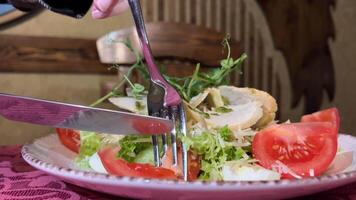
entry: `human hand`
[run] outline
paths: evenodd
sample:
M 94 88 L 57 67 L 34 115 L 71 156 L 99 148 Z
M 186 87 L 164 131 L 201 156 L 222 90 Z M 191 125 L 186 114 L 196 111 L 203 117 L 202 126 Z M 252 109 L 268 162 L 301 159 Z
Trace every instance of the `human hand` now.
M 121 13 L 129 8 L 127 0 L 94 0 L 93 4 L 92 13 L 92 17 L 96 19 L 101 19 L 117 15 Z

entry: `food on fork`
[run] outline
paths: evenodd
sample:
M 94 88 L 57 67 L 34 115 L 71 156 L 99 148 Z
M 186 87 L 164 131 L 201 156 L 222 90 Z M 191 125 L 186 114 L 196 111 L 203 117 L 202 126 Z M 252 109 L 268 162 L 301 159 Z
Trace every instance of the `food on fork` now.
M 240 68 L 242 63 L 246 57 L 244 53 L 239 59 L 233 60 L 228 50 L 228 57 L 221 61 L 221 68 L 215 69 L 209 72 L 199 72 L 199 64 L 192 76 L 181 78 L 172 77 L 165 75 L 166 80 L 178 90 L 182 98 L 185 110 L 188 136 L 178 136 L 179 142 L 185 144 L 188 149 L 188 180 L 227 181 L 252 181 L 288 179 L 298 179 L 318 176 L 327 173 L 335 173 L 346 168 L 352 161 L 352 153 L 343 153 L 337 143 L 337 138 L 340 121 L 338 110 L 334 108 L 319 111 L 302 117 L 301 122 L 289 122 L 281 123 L 275 120 L 277 109 L 277 102 L 271 95 L 266 92 L 252 88 L 244 88 L 228 85 L 228 78 L 229 73 Z M 120 136 L 101 133 L 90 133 L 71 130 L 56 129 L 61 142 L 71 150 L 78 153 L 76 160 L 77 165 L 84 169 L 121 176 L 167 179 L 182 179 L 182 156 L 178 153 L 178 165 L 172 165 L 172 152 L 168 150 L 164 156 L 161 148 L 162 166 L 155 167 L 152 141 L 149 136 Z M 124 80 L 132 87 L 125 90 L 125 95 L 119 94 L 115 91 L 106 96 L 112 104 L 127 111 L 147 115 L 147 92 L 142 85 L 132 83 L 128 77 Z M 149 81 L 141 56 L 137 56 L 137 61 L 129 71 L 129 75 L 134 70 L 138 70 Z M 226 39 L 225 46 L 230 47 Z M 131 50 L 130 44 L 126 43 Z M 339 147 L 338 157 L 336 156 Z

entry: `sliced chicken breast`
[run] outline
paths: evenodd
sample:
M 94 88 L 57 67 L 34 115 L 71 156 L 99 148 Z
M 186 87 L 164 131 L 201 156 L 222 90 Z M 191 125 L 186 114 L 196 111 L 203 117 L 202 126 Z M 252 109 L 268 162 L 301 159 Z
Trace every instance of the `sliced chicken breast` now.
M 208 127 L 215 128 L 221 127 L 227 125 L 229 126 L 230 130 L 234 131 L 235 130 L 239 130 L 246 129 L 256 124 L 259 119 L 263 116 L 263 111 L 260 103 L 256 101 L 251 101 L 246 103 L 237 105 L 232 105 L 227 108 L 231 109 L 231 111 L 229 112 L 215 115 L 215 113 L 209 113 L 210 117 L 206 119 L 206 120 Z
M 114 97 L 109 99 L 110 102 L 119 108 L 122 109 L 135 113 L 147 115 L 148 114 L 147 107 L 147 97 L 145 96 L 141 99 L 139 100 L 133 97 Z
M 232 105 L 239 105 L 255 101 L 261 103 L 263 111 L 263 116 L 258 121 L 255 125 L 256 128 L 261 128 L 265 126 L 274 121 L 276 115 L 277 109 L 277 105 L 276 101 L 271 95 L 266 92 L 252 88 L 240 88 L 232 86 L 220 86 L 219 88 L 221 96 L 224 98 Z

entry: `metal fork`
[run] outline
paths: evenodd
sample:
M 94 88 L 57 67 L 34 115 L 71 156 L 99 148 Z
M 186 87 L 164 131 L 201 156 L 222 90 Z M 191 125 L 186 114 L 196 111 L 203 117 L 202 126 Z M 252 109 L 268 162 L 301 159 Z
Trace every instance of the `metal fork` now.
M 173 165 L 178 165 L 177 140 L 177 134 L 181 134 L 185 135 L 187 134 L 185 114 L 180 95 L 166 80 L 162 75 L 155 64 L 147 35 L 141 8 L 140 1 L 138 0 L 128 0 L 135 23 L 138 35 L 142 48 L 143 53 L 151 78 L 147 101 L 149 115 L 159 117 L 171 119 L 175 125 L 171 133 L 170 132 L 173 158 Z M 182 143 L 182 154 L 183 178 L 186 182 L 188 179 L 188 158 L 186 146 Z M 161 165 L 159 149 L 159 144 L 157 136 L 152 136 L 152 141 L 154 148 L 154 160 L 157 167 Z M 163 155 L 167 152 L 167 134 L 162 136 L 162 147 Z

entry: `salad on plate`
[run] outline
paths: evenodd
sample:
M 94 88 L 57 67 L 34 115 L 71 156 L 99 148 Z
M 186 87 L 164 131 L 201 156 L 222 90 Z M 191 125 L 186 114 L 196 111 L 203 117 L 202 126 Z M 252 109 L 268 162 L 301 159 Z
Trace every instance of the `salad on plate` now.
M 176 87 L 184 101 L 184 105 L 187 118 L 188 136 L 179 136 L 180 142 L 188 146 L 188 177 L 189 181 L 199 180 L 214 181 L 254 181 L 288 179 L 298 179 L 318 176 L 328 173 L 335 173 L 346 169 L 352 162 L 352 152 L 342 152 L 337 142 L 340 120 L 337 108 L 331 108 L 303 116 L 299 122 L 279 122 L 275 120 L 278 108 L 276 100 L 268 93 L 257 89 L 236 87 L 228 84 L 228 77 L 232 71 L 241 71 L 241 65 L 246 58 L 245 54 L 236 60 L 230 57 L 230 46 L 226 37 L 224 44 L 227 49 L 227 57 L 220 62 L 221 67 L 207 72 L 201 72 L 199 63 L 191 76 L 178 78 L 164 75 L 168 82 Z M 77 153 L 76 165 L 82 169 L 122 176 L 167 179 L 181 179 L 182 175 L 181 164 L 181 155 L 178 155 L 178 166 L 172 166 L 172 155 L 169 148 L 162 157 L 162 167 L 154 167 L 153 148 L 150 136 L 121 136 L 102 133 L 87 132 L 65 129 L 57 129 L 57 133 L 62 144 L 72 151 Z M 124 80 L 115 87 L 110 93 L 93 104 L 95 106 L 107 99 L 114 105 L 121 109 L 131 112 L 147 115 L 145 83 L 133 83 L 130 79 L 133 72 L 138 71 L 145 80 L 149 80 L 147 71 L 140 55 L 134 50 L 129 42 L 125 41 L 126 46 L 135 53 L 137 60 L 128 71 Z M 131 86 L 122 93 L 118 92 L 125 83 Z

